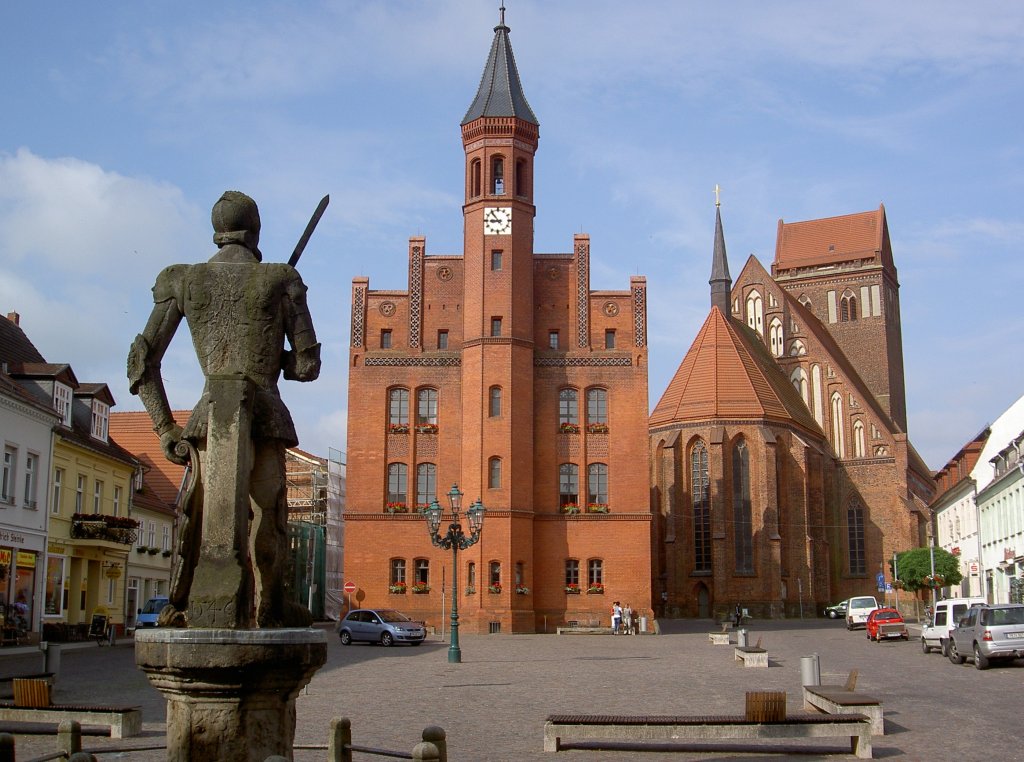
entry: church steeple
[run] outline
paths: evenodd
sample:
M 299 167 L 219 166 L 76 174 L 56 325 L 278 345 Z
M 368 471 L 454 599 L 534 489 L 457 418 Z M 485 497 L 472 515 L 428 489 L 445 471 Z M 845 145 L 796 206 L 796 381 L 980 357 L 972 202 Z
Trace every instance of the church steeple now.
M 717 306 L 726 317 L 730 314 L 730 305 L 732 281 L 729 269 L 720 211 L 719 190 L 716 185 L 716 221 L 712 271 L 709 281 L 711 288 L 711 307 Z
M 522 88 L 508 36 L 511 29 L 504 24 L 504 7 L 502 7 L 500 24 L 494 28 L 495 35 L 476 96 L 460 124 L 464 126 L 480 117 L 515 117 L 534 125 L 540 125 L 527 101 Z

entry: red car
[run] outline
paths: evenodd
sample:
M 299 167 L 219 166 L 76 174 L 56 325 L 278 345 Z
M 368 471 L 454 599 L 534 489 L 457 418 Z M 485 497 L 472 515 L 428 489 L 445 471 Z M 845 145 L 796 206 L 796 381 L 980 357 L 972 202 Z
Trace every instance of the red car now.
M 904 621 L 898 610 L 891 608 L 878 608 L 871 612 L 866 622 L 866 632 L 868 640 L 880 641 L 884 639 L 898 639 L 909 640 L 909 635 Z

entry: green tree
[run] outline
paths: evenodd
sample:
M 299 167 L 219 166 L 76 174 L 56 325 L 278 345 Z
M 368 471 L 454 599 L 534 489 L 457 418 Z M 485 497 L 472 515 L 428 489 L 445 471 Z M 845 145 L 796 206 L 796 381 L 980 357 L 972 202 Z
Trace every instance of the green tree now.
M 904 589 L 912 592 L 930 588 L 932 570 L 931 553 L 929 547 L 919 547 L 896 555 L 897 572 L 896 576 Z M 933 548 L 934 555 L 934 567 L 936 578 L 942 577 L 935 586 L 939 587 L 959 584 L 962 579 L 958 558 L 942 548 Z M 892 570 L 892 560 L 889 565 Z

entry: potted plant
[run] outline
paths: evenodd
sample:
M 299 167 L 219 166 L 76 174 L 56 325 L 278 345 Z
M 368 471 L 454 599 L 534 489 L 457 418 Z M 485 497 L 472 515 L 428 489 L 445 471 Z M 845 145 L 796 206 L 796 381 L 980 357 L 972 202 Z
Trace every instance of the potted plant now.
M 564 591 L 568 594 L 580 594 L 580 586 L 576 583 L 570 583 L 565 585 Z
M 464 591 L 465 595 L 474 595 L 476 594 L 476 590 L 475 586 L 467 586 Z
M 413 594 L 425 594 L 430 592 L 431 588 L 429 584 L 421 582 L 413 583 L 412 590 Z
M 409 425 L 400 423 L 390 423 L 388 427 L 388 432 L 394 434 L 405 433 L 409 433 Z
M 565 434 L 578 434 L 580 430 L 579 424 L 574 423 L 564 422 L 559 424 L 559 432 Z
M 587 594 L 604 594 L 604 587 L 603 583 L 595 583 L 587 587 Z
M 500 594 L 502 591 L 502 586 L 500 582 L 496 582 L 488 585 L 488 591 L 493 594 Z
M 587 429 L 588 433 L 597 434 L 605 434 L 609 433 L 609 428 L 608 424 L 604 423 L 592 423 L 587 425 Z
M 575 503 L 565 503 L 560 506 L 561 512 L 567 514 L 578 514 L 580 511 L 580 506 Z
M 408 508 L 406 503 L 402 502 L 388 502 L 386 505 L 386 509 L 388 513 L 404 513 L 408 512 Z
M 394 582 L 389 585 L 389 593 L 396 594 L 406 594 L 406 587 L 407 587 L 405 582 Z
M 426 434 L 436 434 L 438 431 L 438 425 L 433 423 L 418 423 L 415 428 L 417 433 Z
M 609 507 L 607 503 L 589 503 L 587 507 L 587 513 L 598 513 L 607 514 L 609 511 Z
M 515 588 L 515 593 L 521 595 L 525 595 L 529 594 L 530 590 L 528 587 L 522 584 L 517 584 Z

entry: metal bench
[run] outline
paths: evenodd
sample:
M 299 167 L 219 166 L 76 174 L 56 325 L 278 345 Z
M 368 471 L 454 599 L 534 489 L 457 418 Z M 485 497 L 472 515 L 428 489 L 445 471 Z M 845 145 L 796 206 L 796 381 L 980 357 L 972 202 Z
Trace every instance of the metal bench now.
M 557 752 L 576 742 L 667 742 L 736 740 L 764 740 L 810 738 L 850 738 L 850 752 L 859 758 L 872 758 L 871 721 L 865 715 L 853 714 L 846 715 L 794 714 L 779 721 L 765 722 L 749 719 L 745 716 L 622 716 L 600 715 L 548 715 L 544 729 L 544 752 Z

